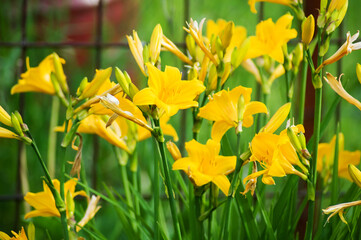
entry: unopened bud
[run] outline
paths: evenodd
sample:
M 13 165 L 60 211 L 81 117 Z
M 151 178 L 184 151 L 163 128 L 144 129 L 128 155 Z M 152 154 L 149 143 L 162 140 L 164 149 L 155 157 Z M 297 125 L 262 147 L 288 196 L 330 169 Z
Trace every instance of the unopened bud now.
M 302 26 L 302 41 L 304 45 L 305 49 L 308 49 L 308 47 L 313 38 L 314 34 L 315 25 L 315 21 L 313 15 L 311 14 L 303 21 Z
M 12 125 L 17 134 L 21 136 L 25 136 L 24 135 L 22 128 L 18 119 L 14 113 L 11 113 L 11 119 Z
M 220 34 L 220 38 L 224 49 L 228 47 L 231 41 L 233 35 L 234 27 L 234 23 L 231 21 L 227 23 L 227 24 L 223 30 Z
M 186 44 L 189 54 L 193 57 L 191 58 L 196 58 L 196 49 L 195 51 L 196 47 L 195 42 L 193 38 L 189 33 L 186 37 Z
M 231 61 L 233 68 L 237 68 L 243 61 L 246 56 L 247 53 L 250 45 L 250 41 L 248 37 L 242 44 L 239 48 L 235 47 L 233 51 L 231 57 Z
M 67 215 L 68 213 L 67 217 L 70 218 L 74 217 L 75 204 L 74 201 L 73 197 L 70 190 L 66 194 L 66 201 Z
M 118 82 L 121 87 L 126 94 L 127 92 L 127 95 L 129 95 L 128 92 L 129 94 L 129 89 L 128 87 L 129 83 L 126 78 L 122 71 L 117 67 L 115 69 L 115 75 Z
M 224 55 L 224 51 L 223 53 L 224 49 L 225 49 L 219 36 L 217 36 L 215 40 L 215 46 L 216 52 L 218 56 L 219 59 L 223 59 Z
M 77 90 L 77 96 L 80 96 L 83 92 L 85 88 L 88 83 L 88 78 L 86 77 L 84 77 L 80 83 L 80 84 Z
M 296 150 L 299 153 L 303 152 L 302 151 L 301 143 L 300 142 L 294 131 L 293 132 L 292 127 L 288 127 L 287 130 L 287 135 L 289 138 L 292 145 Z
M 0 106 L 0 122 L 10 127 L 12 127 L 12 124 L 10 115 Z
M 149 48 L 150 46 L 149 50 L 151 61 L 153 64 L 157 63 L 160 54 L 162 38 L 163 34 L 162 29 L 160 24 L 157 24 L 153 31 L 151 38 Z
M 80 122 L 74 122 L 71 128 L 66 134 L 61 144 L 61 146 L 65 148 L 66 147 L 72 143 L 73 139 L 75 136 L 78 128 L 80 124 Z
M 171 155 L 175 161 L 176 161 L 181 158 L 182 158 L 181 154 L 178 148 L 174 142 L 170 141 L 169 140 L 166 144 L 166 146 Z
M 66 77 L 64 73 L 61 61 L 59 57 L 56 53 L 54 53 L 52 54 L 54 63 L 55 74 L 58 80 L 62 90 L 64 91 L 62 92 L 68 93 L 69 91 L 69 89 L 66 81 Z
M 188 79 L 190 80 L 199 78 L 198 77 L 198 73 L 196 69 L 194 68 L 192 68 L 188 70 Z
M 361 189 L 361 171 L 353 165 L 351 164 L 349 164 L 348 167 L 348 171 L 354 183 L 356 183 Z
M 146 64 L 146 63 L 150 62 L 150 54 L 149 45 L 145 45 L 143 48 L 143 60 L 145 66 Z
M 292 64 L 295 68 L 298 68 L 300 64 L 303 59 L 303 47 L 301 43 L 299 43 L 299 45 L 298 43 L 293 51 Z

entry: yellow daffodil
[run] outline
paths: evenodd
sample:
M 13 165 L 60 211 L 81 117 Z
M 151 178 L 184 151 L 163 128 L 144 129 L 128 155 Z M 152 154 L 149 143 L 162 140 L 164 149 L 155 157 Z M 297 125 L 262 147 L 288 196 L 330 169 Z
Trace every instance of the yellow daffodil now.
M 236 163 L 236 156 L 227 157 L 218 155 L 220 150 L 220 143 L 219 143 L 211 139 L 208 140 L 206 145 L 201 144 L 194 140 L 186 143 L 185 147 L 187 151 L 189 156 L 184 158 L 181 158 L 174 162 L 173 166 L 173 170 L 184 170 L 192 182 L 197 186 L 202 186 L 210 182 L 212 182 L 219 187 L 224 194 L 228 196 L 228 191 L 230 186 L 230 182 L 226 176 L 233 171 L 234 171 Z
M 298 157 L 295 149 L 292 145 L 287 135 L 286 131 L 281 132 L 280 136 L 274 133 L 284 121 L 287 117 L 290 110 L 290 105 L 289 103 L 282 106 L 274 115 L 271 119 L 261 131 L 261 132 L 254 137 L 250 145 L 252 154 L 251 161 L 258 161 L 264 170 L 259 171 L 251 174 L 244 179 L 245 182 L 263 175 L 262 180 L 263 183 L 271 185 L 275 183 L 272 177 L 282 177 L 288 174 L 293 174 L 297 175 L 303 179 L 307 179 L 307 176 L 294 168 L 293 165 L 299 166 L 307 174 L 307 169 L 303 166 Z M 296 127 L 296 131 L 304 131 L 303 126 L 301 125 Z
M 220 141 L 222 137 L 228 129 L 235 127 L 237 131 L 241 131 L 242 127 L 249 127 L 253 125 L 253 115 L 259 113 L 268 113 L 267 108 L 263 103 L 256 101 L 251 101 L 251 95 L 252 89 L 239 86 L 230 91 L 223 90 L 213 95 L 209 102 L 204 107 L 200 108 L 198 116 L 215 122 L 212 128 L 211 136 L 215 141 Z
M 206 34 L 208 39 L 217 38 L 215 37 L 219 36 L 225 48 L 225 54 L 223 60 L 225 62 L 230 62 L 231 60 L 232 53 L 235 47 L 239 48 L 245 40 L 247 36 L 247 32 L 245 28 L 242 26 L 234 26 L 233 22 L 228 22 L 223 19 L 218 19 L 216 23 L 212 20 L 208 20 L 207 23 L 207 34 Z M 227 26 L 231 25 L 232 27 L 228 34 L 226 33 L 227 27 Z
M 99 210 L 102 207 L 97 205 L 100 199 L 100 196 L 94 196 L 94 194 L 91 198 L 85 213 L 83 217 L 78 223 L 76 227 L 76 230 L 77 232 L 91 220 Z
M 108 86 L 110 81 L 109 79 L 111 75 L 112 69 L 110 66 L 109 68 L 102 70 L 96 70 L 96 73 L 92 81 L 88 83 L 87 83 L 78 99 L 80 100 L 93 97 L 98 93 L 100 89 L 105 89 L 102 87 L 105 83 L 107 87 Z
M 0 240 L 28 240 L 27 236 L 26 235 L 24 228 L 22 227 L 18 235 L 16 232 L 12 231 L 11 232 L 13 235 L 13 237 L 11 237 L 5 233 L 0 231 Z M 30 237 L 29 239 L 30 240 Z
M 334 216 L 334 215 L 339 214 L 340 219 L 346 224 L 347 224 L 347 222 L 344 217 L 343 214 L 345 209 L 351 207 L 361 205 L 361 200 L 352 202 L 344 203 L 343 203 L 331 206 L 327 208 L 322 210 L 324 214 L 332 214 L 327 218 L 327 222 L 329 222 L 329 219 Z
M 318 148 L 317 171 L 321 174 L 326 184 L 331 178 L 333 170 L 333 166 L 335 149 L 336 136 L 335 135 L 329 143 L 320 143 Z M 352 152 L 344 150 L 344 135 L 340 132 L 339 137 L 338 167 L 338 176 L 344 178 L 349 179 L 347 180 L 352 181 L 348 171 L 348 164 L 358 165 L 360 161 L 361 151 L 356 151 Z
M 190 23 L 187 23 L 188 27 L 188 29 L 184 27 L 182 28 L 191 35 L 197 44 L 208 58 L 213 62 L 213 64 L 217 66 L 218 64 L 217 60 L 216 59 L 210 50 L 209 46 L 207 47 L 204 43 L 202 32 L 203 26 L 205 19 L 204 17 L 198 25 L 198 22 L 191 19 Z
M 341 78 L 342 74 L 339 78 L 339 80 L 333 76 L 329 73 L 326 73 L 326 77 L 324 77 L 325 80 L 337 94 L 347 101 L 351 104 L 355 106 L 360 110 L 361 110 L 361 102 L 356 99 L 349 94 L 343 87 L 341 82 Z
M 294 0 L 248 0 L 248 3 L 250 7 L 252 13 L 257 13 L 257 11 L 255 7 L 255 3 L 258 2 L 268 2 L 273 3 L 280 4 L 288 6 L 290 6 L 296 1 Z
M 333 63 L 339 60 L 343 57 L 351 53 L 352 51 L 361 49 L 361 42 L 353 43 L 357 39 L 359 35 L 359 31 L 356 32 L 352 37 L 350 33 L 351 32 L 347 32 L 347 37 L 346 41 L 332 56 L 325 60 L 323 62 L 316 70 L 317 73 L 325 66 Z
M 129 47 L 131 51 L 131 52 L 137 63 L 143 74 L 146 76 L 145 69 L 145 67 L 143 57 L 143 46 L 140 39 L 139 38 L 137 32 L 133 30 L 133 37 L 128 35 L 126 36 L 128 41 Z
M 51 80 L 51 72 L 55 73 L 54 55 L 52 54 L 48 56 L 36 67 L 31 68 L 29 64 L 29 60 L 27 57 L 27 70 L 25 73 L 21 74 L 21 78 L 16 85 L 11 88 L 11 94 L 19 93 L 24 92 L 40 92 L 53 95 L 55 94 L 55 90 Z M 65 65 L 65 60 L 60 58 L 60 62 Z M 62 72 L 62 79 L 65 79 L 65 76 Z
M 284 63 L 284 56 L 282 46 L 288 42 L 289 40 L 297 37 L 297 31 L 294 29 L 290 29 L 292 22 L 293 16 L 289 14 L 286 14 L 278 19 L 276 23 L 273 22 L 272 19 L 268 19 L 257 24 L 256 31 L 256 36 L 250 36 L 250 46 L 246 58 L 253 58 L 258 57 L 263 55 L 267 55 L 275 60 L 280 63 Z
M 56 217 L 60 217 L 60 213 L 56 207 L 54 198 L 51 191 L 45 182 L 43 182 L 43 186 L 44 192 L 33 193 L 29 192 L 25 195 L 24 200 L 33 207 L 36 209 L 30 212 L 25 215 L 25 219 L 41 216 L 46 217 L 50 217 L 54 216 Z M 86 192 L 82 191 L 75 192 L 75 187 L 77 183 L 77 179 L 72 179 L 67 181 L 64 185 L 64 192 L 67 196 L 67 194 L 71 194 L 72 198 L 73 198 L 79 195 L 87 197 Z M 60 191 L 60 182 L 56 178 L 53 182 L 54 186 L 57 191 Z M 66 199 L 64 203 L 67 203 Z
M 158 107 L 159 111 L 158 117 L 163 115 L 165 113 L 169 116 L 175 115 L 179 109 L 184 109 L 198 106 L 198 102 L 194 101 L 194 100 L 199 94 L 205 90 L 204 84 L 198 80 L 181 81 L 181 74 L 177 68 L 173 67 L 167 66 L 164 72 L 161 71 L 150 64 L 147 65 L 149 76 L 148 83 L 149 87 L 141 90 L 134 96 L 133 101 L 135 105 L 155 105 Z

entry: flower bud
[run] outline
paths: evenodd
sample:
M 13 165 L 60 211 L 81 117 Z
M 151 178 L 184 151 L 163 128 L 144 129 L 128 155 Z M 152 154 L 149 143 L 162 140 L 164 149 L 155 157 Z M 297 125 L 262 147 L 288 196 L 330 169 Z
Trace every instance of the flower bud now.
M 79 120 L 78 122 L 75 122 L 74 120 L 73 124 L 70 129 L 66 134 L 61 144 L 61 146 L 65 148 L 66 147 L 72 142 L 74 137 L 75 137 L 75 135 L 80 124 Z
M 189 33 L 186 37 L 186 44 L 189 54 L 193 57 L 191 58 L 196 58 L 196 47 L 195 42 L 193 38 Z
M 308 46 L 312 40 L 314 35 L 315 23 L 315 22 L 314 18 L 312 14 L 311 14 L 303 21 L 302 26 L 302 41 L 306 50 L 308 48 Z
M 303 59 L 303 47 L 301 43 L 299 43 L 299 45 L 298 43 L 293 51 L 292 56 L 293 56 L 292 59 L 292 64 L 294 68 L 298 68 L 300 64 Z
M 150 42 L 150 46 L 149 50 L 151 61 L 153 64 L 157 63 L 160 54 L 162 38 L 163 34 L 162 29 L 160 24 L 157 24 L 153 31 Z
M 12 125 L 17 134 L 21 136 L 25 136 L 24 135 L 22 128 L 20 124 L 20 122 L 14 113 L 11 113 L 11 119 Z
M 349 164 L 348 167 L 348 171 L 353 181 L 361 188 L 361 171 L 354 166 L 355 165 Z
M 58 55 L 55 53 L 53 53 L 52 56 L 53 56 L 53 60 L 54 64 L 55 74 L 58 80 L 62 90 L 64 91 L 62 92 L 68 93 L 69 91 L 69 89 L 66 81 L 66 77 L 64 73 L 62 65 L 61 60 L 65 63 L 66 62 L 62 59 L 60 59 Z
M 150 54 L 149 45 L 145 45 L 143 48 L 143 53 L 142 51 L 144 65 L 146 65 L 146 63 L 150 62 Z
M 118 82 L 121 87 L 126 94 L 129 95 L 129 86 L 128 88 L 129 83 L 127 79 L 121 70 L 117 67 L 115 69 L 115 75 Z
M 233 68 L 237 68 L 243 61 L 247 53 L 250 46 L 250 41 L 248 37 L 242 44 L 239 48 L 235 47 L 233 51 L 231 57 L 231 63 L 233 67 Z
M 231 21 L 227 23 L 227 24 L 224 28 L 220 34 L 221 43 L 222 43 L 224 49 L 226 49 L 229 45 L 231 41 L 233 35 L 234 27 L 234 23 Z
M 287 130 L 287 135 L 290 140 L 290 141 L 292 145 L 296 150 L 299 153 L 303 152 L 302 151 L 301 143 L 300 142 L 298 138 L 292 128 L 293 127 L 288 127 Z
M 2 107 L 1 105 L 0 107 L 0 122 L 10 127 L 12 127 L 11 117 L 10 116 Z
M 216 52 L 218 56 L 219 59 L 223 59 L 224 55 L 224 52 L 223 52 L 225 48 L 224 47 L 219 36 L 217 36 L 215 40 L 215 46 Z
M 182 158 L 181 154 L 178 148 L 174 142 L 170 141 L 169 140 L 166 144 L 166 146 L 171 155 L 175 161 L 176 161 L 181 158 Z
M 360 83 L 361 85 L 361 65 L 358 63 L 357 62 L 356 68 L 356 72 L 358 80 Z
M 69 219 L 73 217 L 74 217 L 75 204 L 74 201 L 73 197 L 70 191 L 69 190 L 66 194 L 66 202 L 67 214 L 68 214 L 67 216 Z

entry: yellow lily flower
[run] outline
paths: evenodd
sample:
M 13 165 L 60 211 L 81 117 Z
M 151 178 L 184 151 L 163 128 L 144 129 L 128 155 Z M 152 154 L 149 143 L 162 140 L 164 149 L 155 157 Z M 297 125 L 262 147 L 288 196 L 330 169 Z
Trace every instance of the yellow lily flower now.
M 164 35 L 163 35 L 162 39 L 162 43 L 161 43 L 163 47 L 167 50 L 171 52 L 175 55 L 181 60 L 185 63 L 191 66 L 193 65 L 193 63 L 187 56 L 183 54 L 173 42 Z
M 268 2 L 273 3 L 280 4 L 288 6 L 290 6 L 296 1 L 294 0 L 249 0 L 248 3 L 250 7 L 252 13 L 257 13 L 257 11 L 255 7 L 255 3 L 258 2 Z
M 190 23 L 187 23 L 188 27 L 188 29 L 184 27 L 182 28 L 191 35 L 197 44 L 205 54 L 213 63 L 216 67 L 218 64 L 218 63 L 216 59 L 213 55 L 209 48 L 205 46 L 203 39 L 202 30 L 205 19 L 204 17 L 198 25 L 198 22 L 191 19 Z
M 16 85 L 11 88 L 11 94 L 19 93 L 24 92 L 39 92 L 53 95 L 55 94 L 55 90 L 50 76 L 53 71 L 55 74 L 54 58 L 53 53 L 41 61 L 39 65 L 36 67 L 31 68 L 29 64 L 29 58 L 27 58 L 27 70 L 25 73 L 21 74 L 21 78 Z M 60 57 L 60 62 L 65 65 L 65 60 Z M 65 74 L 62 78 L 65 79 Z
M 243 126 L 247 128 L 253 125 L 253 115 L 259 113 L 268 113 L 267 108 L 262 102 L 255 101 L 251 101 L 251 95 L 252 89 L 239 86 L 230 91 L 223 90 L 213 95 L 213 96 L 205 106 L 200 109 L 198 116 L 215 122 L 213 125 L 211 135 L 213 140 L 220 141 L 222 137 L 228 129 L 235 127 L 240 132 Z
M 326 77 L 324 77 L 325 80 L 337 94 L 347 101 L 351 104 L 355 106 L 360 110 L 361 110 L 361 102 L 360 102 L 349 94 L 343 87 L 341 81 L 341 76 L 343 75 L 340 75 L 339 80 L 333 76 L 329 73 L 326 73 Z
M 229 44 L 226 46 L 225 53 L 223 60 L 225 62 L 230 62 L 231 60 L 232 53 L 235 47 L 240 47 L 245 40 L 247 36 L 247 31 L 245 30 L 247 29 L 242 26 L 235 26 L 232 29 L 232 33 L 229 39 L 222 41 L 222 43 L 226 41 L 228 42 L 229 40 Z M 212 20 L 208 20 L 207 23 L 206 35 L 209 40 L 213 37 L 220 36 L 221 40 L 225 38 L 229 38 L 229 36 L 222 36 L 226 34 L 224 32 L 227 26 L 227 24 L 231 23 L 234 25 L 233 22 L 228 22 L 223 19 L 218 19 L 216 23 Z
M 361 171 L 352 164 L 349 164 L 348 167 L 348 171 L 354 183 L 357 184 L 361 189 Z
M 54 198 L 51 191 L 44 180 L 43 185 L 44 192 L 33 193 L 29 192 L 25 195 L 24 200 L 33 207 L 36 209 L 30 212 L 25 215 L 25 219 L 41 216 L 46 217 L 50 217 L 54 216 L 56 217 L 60 217 L 60 213 L 56 207 Z M 69 179 L 64 185 L 64 192 L 67 196 L 67 194 L 71 194 L 72 198 L 73 198 L 79 195 L 87 197 L 86 192 L 82 191 L 75 192 L 75 187 L 77 183 L 77 179 Z M 60 183 L 56 178 L 53 182 L 54 186 L 57 191 L 60 191 Z M 66 197 L 65 199 L 65 205 L 66 203 Z
M 111 75 L 112 69 L 110 66 L 109 68 L 102 70 L 96 70 L 96 73 L 92 81 L 88 83 L 87 83 L 78 99 L 80 100 L 93 97 L 98 93 L 100 89 L 105 89 L 102 87 L 105 83 L 107 87 L 110 81 L 109 79 Z
M 149 87 L 141 90 L 133 98 L 134 105 L 155 105 L 158 107 L 159 111 L 158 117 L 162 116 L 165 112 L 169 116 L 175 115 L 179 109 L 185 109 L 198 106 L 198 102 L 193 100 L 205 89 L 204 85 L 198 80 L 181 81 L 181 74 L 177 68 L 168 66 L 167 65 L 164 73 L 150 64 L 147 64 L 147 67 L 149 75 L 148 83 Z
M 336 136 L 335 135 L 329 143 L 320 143 L 318 147 L 317 170 L 323 178 L 326 184 L 331 178 L 333 170 L 333 166 L 335 149 Z M 346 179 L 352 181 L 351 177 L 348 170 L 348 164 L 358 165 L 360 161 L 361 151 L 356 151 L 352 152 L 344 150 L 344 135 L 341 133 L 339 133 L 339 139 L 338 172 L 338 176 Z
M 212 182 L 219 187 L 222 192 L 227 196 L 230 185 L 230 183 L 226 175 L 234 171 L 236 163 L 236 156 L 232 156 L 228 157 L 224 156 L 219 156 L 220 147 L 220 143 L 213 140 L 209 139 L 205 145 L 199 143 L 193 139 L 192 141 L 186 143 L 185 147 L 188 153 L 189 157 L 181 158 L 174 162 L 172 169 L 175 170 L 184 170 L 192 182 L 197 186 L 202 186 L 210 182 Z
M 78 223 L 76 227 L 76 232 L 80 231 L 81 227 L 85 226 L 95 215 L 99 210 L 102 207 L 97 205 L 100 199 L 100 196 L 97 196 L 97 197 L 93 195 L 91 198 L 85 213 L 83 217 Z
M 256 29 L 256 36 L 250 36 L 250 46 L 246 58 L 253 58 L 265 55 L 269 56 L 278 62 L 283 64 L 284 60 L 284 56 L 282 46 L 292 39 L 297 37 L 297 31 L 294 29 L 290 29 L 293 20 L 293 16 L 289 14 L 285 14 L 277 20 L 276 24 L 270 18 L 257 24 Z
M 106 126 L 106 122 L 101 116 L 95 115 L 90 115 L 81 121 L 78 130 L 78 132 L 82 133 L 95 134 L 103 138 L 110 143 L 128 152 L 129 152 L 128 146 L 127 145 L 124 139 L 123 140 L 124 137 L 117 122 L 113 122 L 111 126 L 107 127 Z
M 128 41 L 129 47 L 133 56 L 135 59 L 139 67 L 144 75 L 147 76 L 145 72 L 145 67 L 143 57 L 143 46 L 138 36 L 137 32 L 133 30 L 133 37 L 128 35 L 126 37 Z
M 288 174 L 293 174 L 297 175 L 303 179 L 307 179 L 307 176 L 295 169 L 292 165 L 298 165 L 305 173 L 307 171 L 298 158 L 296 150 L 292 145 L 286 131 L 282 131 L 280 135 L 273 134 L 284 121 L 287 117 L 290 110 L 290 103 L 287 103 L 280 108 L 261 131 L 261 132 L 254 137 L 250 145 L 252 154 L 251 161 L 258 161 L 264 170 L 253 173 L 246 177 L 243 181 L 245 182 L 263 175 L 262 180 L 263 183 L 271 185 L 275 184 L 275 183 L 272 177 L 282 177 Z M 299 125 L 293 128 L 297 132 L 304 132 L 303 125 Z
M 16 232 L 12 231 L 11 232 L 13 235 L 13 237 L 11 237 L 5 233 L 0 231 L 0 240 L 28 240 L 28 239 L 25 232 L 24 228 L 22 227 L 18 235 Z
M 328 214 L 332 213 L 331 214 L 327 219 L 327 222 L 329 222 L 329 219 L 334 216 L 334 215 L 338 213 L 341 220 L 346 224 L 348 224 L 343 215 L 344 210 L 347 208 L 355 206 L 361 205 L 361 200 L 352 202 L 338 204 L 336 205 L 330 206 L 327 208 L 322 210 L 324 214 Z

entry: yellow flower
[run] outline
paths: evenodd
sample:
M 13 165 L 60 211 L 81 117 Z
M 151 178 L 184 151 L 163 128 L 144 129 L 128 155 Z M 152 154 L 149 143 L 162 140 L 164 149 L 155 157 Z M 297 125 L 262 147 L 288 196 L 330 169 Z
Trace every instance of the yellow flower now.
M 138 36 L 137 32 L 133 30 L 133 37 L 132 37 L 128 35 L 126 37 L 128 41 L 129 47 L 132 53 L 132 54 L 136 61 L 143 74 L 146 76 L 144 63 L 143 56 L 143 46 Z
M 13 235 L 13 237 L 11 237 L 5 233 L 0 231 L 0 240 L 28 240 L 28 239 L 25 232 L 24 228 L 22 227 L 18 235 L 16 232 L 12 231 L 11 231 Z
M 302 41 L 304 45 L 308 47 L 313 38 L 315 26 L 315 23 L 314 18 L 312 14 L 311 14 L 303 21 L 302 26 Z
M 356 69 L 356 73 L 358 80 L 360 83 L 361 85 L 361 65 L 358 63 L 357 62 Z
M 329 73 L 326 73 L 326 77 L 324 77 L 325 80 L 337 94 L 343 98 L 351 104 L 355 106 L 360 110 L 361 110 L 361 102 L 360 102 L 349 94 L 343 87 L 341 82 L 341 78 L 342 74 L 339 78 L 339 80 L 333 76 Z
M 60 217 L 60 213 L 56 207 L 54 198 L 51 191 L 45 182 L 43 182 L 43 186 L 44 192 L 33 193 L 29 192 L 25 195 L 24 200 L 33 207 L 36 209 L 30 212 L 25 215 L 25 219 L 41 216 L 46 217 L 50 217 L 54 216 L 56 217 Z M 79 195 L 87 197 L 86 192 L 82 191 L 75 192 L 75 187 L 77 183 L 77 179 L 72 179 L 67 181 L 64 185 L 64 192 L 66 195 L 70 193 L 73 198 Z M 55 189 L 59 192 L 60 187 L 60 183 L 56 178 L 53 182 Z M 66 199 L 65 202 L 66 204 Z
M 288 6 L 290 6 L 296 1 L 292 0 L 249 0 L 248 3 L 250 7 L 252 13 L 257 13 L 257 11 L 255 7 L 255 3 L 258 2 L 268 2 L 273 3 L 280 4 Z
M 213 64 L 217 66 L 218 64 L 217 60 L 216 59 L 211 52 L 209 48 L 204 43 L 202 33 L 203 26 L 205 19 L 204 17 L 198 25 L 198 22 L 191 19 L 190 23 L 187 23 L 188 27 L 188 29 L 184 27 L 182 28 L 191 35 L 197 44 L 206 55 L 213 63 Z
M 327 208 L 322 210 L 324 214 L 328 214 L 333 213 L 327 218 L 327 222 L 329 222 L 329 219 L 334 216 L 334 215 L 338 213 L 341 220 L 346 224 L 347 224 L 347 222 L 344 217 L 343 214 L 343 213 L 345 209 L 350 207 L 355 206 L 361 205 L 361 200 L 352 202 L 344 203 L 343 203 L 331 206 Z
M 175 55 L 181 60 L 185 63 L 191 66 L 193 65 L 193 63 L 187 56 L 183 54 L 173 42 L 164 35 L 163 34 L 162 42 L 162 46 L 166 49 L 171 52 Z
M 128 146 L 127 146 L 122 132 L 117 122 L 113 122 L 111 126 L 107 127 L 106 126 L 106 122 L 101 116 L 95 115 L 90 115 L 81 121 L 78 130 L 78 132 L 82 133 L 95 134 L 103 138 L 110 143 L 128 152 L 129 152 Z
M 169 116 L 175 115 L 179 109 L 184 109 L 198 106 L 198 102 L 194 101 L 194 100 L 199 94 L 205 90 L 205 86 L 198 80 L 181 81 L 181 74 L 177 68 L 174 67 L 166 66 L 164 73 L 150 64 L 147 65 L 149 76 L 148 83 L 149 87 L 141 90 L 134 96 L 133 101 L 135 105 L 156 105 L 159 110 L 159 116 L 161 116 L 165 113 Z
M 86 84 L 86 85 L 84 88 L 84 89 L 79 97 L 79 101 L 80 100 L 93 97 L 98 93 L 100 89 L 104 89 L 102 87 L 105 83 L 110 82 L 109 78 L 110 78 L 112 70 L 112 69 L 110 66 L 109 68 L 102 70 L 96 70 L 96 73 L 92 81 Z M 109 85 L 107 84 L 106 84 L 107 86 Z
M 292 22 L 293 16 L 286 14 L 278 19 L 276 23 L 273 22 L 272 19 L 268 19 L 257 24 L 256 31 L 256 36 L 250 36 L 250 46 L 246 58 L 253 58 L 264 55 L 268 55 L 275 60 L 280 63 L 284 63 L 284 56 L 283 52 L 282 47 L 285 44 L 291 39 L 295 38 L 297 35 L 297 31 L 294 29 L 290 29 Z
M 53 54 L 48 56 L 36 67 L 31 68 L 29 65 L 29 60 L 27 57 L 27 70 L 25 73 L 21 74 L 21 78 L 16 85 L 11 88 L 11 94 L 25 92 L 40 92 L 53 95 L 55 94 L 55 90 L 50 76 L 53 71 L 55 74 L 54 58 Z M 65 65 L 65 60 L 60 58 L 60 62 Z M 62 77 L 65 78 L 65 76 Z
M 208 20 L 207 23 L 207 38 L 210 40 L 215 37 L 219 36 L 222 41 L 222 45 L 226 45 L 225 54 L 223 60 L 225 62 L 230 62 L 231 60 L 232 53 L 235 47 L 239 48 L 245 40 L 247 36 L 247 32 L 245 28 L 242 26 L 236 26 L 232 27 L 231 36 L 223 36 L 226 35 L 225 31 L 228 24 L 232 23 L 232 26 L 234 25 L 233 22 L 228 22 L 223 19 L 218 19 L 216 23 L 212 20 Z M 227 44 L 223 43 L 225 42 L 229 43 Z M 225 40 L 222 39 L 227 39 Z
M 201 144 L 194 140 L 186 143 L 185 147 L 188 153 L 189 157 L 181 158 L 174 162 L 172 169 L 175 170 L 184 170 L 192 182 L 197 186 L 202 186 L 210 182 L 212 182 L 219 187 L 224 194 L 228 196 L 228 191 L 230 186 L 230 182 L 226 176 L 233 171 L 234 171 L 236 163 L 236 156 L 227 157 L 218 155 L 220 150 L 220 143 L 217 142 L 211 139 L 207 141 L 206 145 Z
M 100 196 L 97 196 L 97 197 L 93 195 L 91 198 L 85 213 L 83 217 L 78 223 L 76 227 L 76 231 L 78 232 L 81 228 L 79 227 L 82 227 L 86 225 L 95 215 L 99 210 L 102 207 L 97 205 L 100 199 Z
M 223 90 L 215 94 L 205 106 L 200 109 L 198 116 L 215 122 L 213 125 L 211 135 L 213 140 L 220 141 L 222 137 L 228 129 L 235 127 L 239 131 L 241 130 L 242 126 L 247 128 L 253 125 L 253 115 L 257 113 L 268 113 L 266 106 L 262 103 L 257 101 L 251 101 L 251 95 L 252 89 L 239 86 L 230 91 Z
M 5 128 L 1 127 L 0 128 L 0 138 L 11 138 L 19 140 L 22 140 L 20 136 L 13 132 Z
M 10 127 L 14 126 L 13 125 L 11 121 L 11 117 L 10 116 L 2 106 L 0 106 L 0 122 Z
M 346 41 L 332 56 L 325 60 L 323 62 L 316 70 L 317 73 L 325 66 L 333 63 L 339 60 L 343 57 L 347 55 L 352 52 L 352 51 L 361 49 L 361 42 L 353 43 L 357 39 L 359 35 L 359 31 L 352 36 L 351 36 L 350 32 L 347 32 L 347 37 Z
M 156 64 L 159 58 L 160 53 L 161 49 L 161 45 L 163 37 L 163 34 L 162 29 L 160 24 L 157 24 L 153 31 L 150 42 L 149 48 L 150 58 L 152 63 L 155 64 Z
M 261 132 L 254 137 L 250 145 L 252 154 L 251 161 L 258 161 L 264 170 L 259 171 L 251 174 L 244 179 L 245 182 L 263 175 L 262 180 L 263 183 L 271 185 L 275 183 L 272 177 L 282 177 L 288 174 L 296 174 L 304 180 L 308 178 L 305 175 L 294 168 L 293 165 L 298 165 L 305 173 L 307 171 L 298 158 L 296 150 L 292 145 L 285 130 L 279 135 L 274 134 L 274 133 L 287 117 L 290 109 L 290 105 L 289 103 L 282 106 L 274 115 L 271 119 L 261 131 Z M 295 132 L 304 131 L 303 126 L 301 125 L 295 127 Z
M 331 178 L 333 170 L 334 157 L 335 149 L 336 137 L 335 135 L 329 143 L 320 143 L 318 148 L 317 171 L 321 174 L 326 184 Z M 356 151 L 352 152 L 344 150 L 344 135 L 340 132 L 339 137 L 338 173 L 339 177 L 345 178 L 352 182 L 352 179 L 348 171 L 348 164 L 358 165 L 360 161 L 361 151 Z

